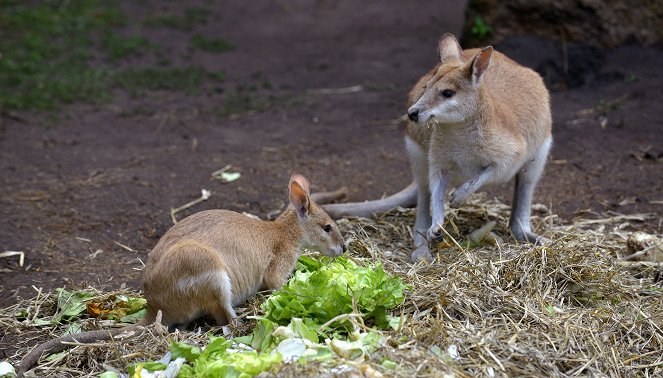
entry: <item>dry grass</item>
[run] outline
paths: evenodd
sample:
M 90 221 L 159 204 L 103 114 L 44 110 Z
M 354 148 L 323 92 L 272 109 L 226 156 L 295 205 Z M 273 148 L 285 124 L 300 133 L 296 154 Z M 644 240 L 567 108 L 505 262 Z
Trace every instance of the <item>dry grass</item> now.
M 358 260 L 381 261 L 389 272 L 399 275 L 413 287 L 405 302 L 397 311 L 407 316 L 399 331 L 383 332 L 386 343 L 367 361 L 344 361 L 332 371 L 329 364 L 285 365 L 270 373 L 279 376 L 348 376 L 358 373 L 368 376 L 438 377 L 445 376 L 568 376 L 653 377 L 663 375 L 663 285 L 660 264 L 620 261 L 627 254 L 625 238 L 647 218 L 643 215 L 628 216 L 614 215 L 596 219 L 577 220 L 574 224 L 562 224 L 552 215 L 535 217 L 536 225 L 554 243 L 544 247 L 513 243 L 505 227 L 509 209 L 500 202 L 478 200 L 450 213 L 447 229 L 452 238 L 441 248 L 434 263 L 410 264 L 408 255 L 414 213 L 410 210 L 398 210 L 369 219 L 342 220 L 339 224 L 349 238 L 353 257 Z M 202 332 L 168 333 L 151 325 L 128 340 L 96 344 L 91 347 L 74 347 L 58 361 L 40 365 L 37 375 L 74 376 L 93 376 L 110 367 L 123 371 L 128 363 L 144 359 L 159 359 L 167 350 L 169 338 L 204 344 L 207 336 Z M 61 329 L 36 329 L 15 319 L 17 311 L 27 308 L 32 315 L 37 307 L 43 314 L 54 310 L 54 294 L 44 294 L 0 311 L 0 324 L 7 334 L 22 340 L 19 352 L 10 358 L 16 362 L 37 340 L 44 340 L 60 333 Z M 466 248 L 464 237 L 491 220 L 497 220 L 497 244 Z M 245 315 L 256 314 L 261 297 L 248 304 Z M 385 358 L 397 363 L 395 370 L 380 366 Z M 231 330 L 236 334 L 248 334 L 252 325 L 249 321 L 241 330 Z M 83 328 L 99 328 L 95 320 L 83 320 Z

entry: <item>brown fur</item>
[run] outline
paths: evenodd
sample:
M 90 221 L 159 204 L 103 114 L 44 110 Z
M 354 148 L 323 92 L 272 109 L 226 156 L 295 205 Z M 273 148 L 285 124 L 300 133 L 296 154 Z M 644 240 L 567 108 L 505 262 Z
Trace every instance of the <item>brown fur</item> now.
M 489 69 L 485 73 L 483 80 L 484 84 L 477 93 L 476 99 L 469 101 L 474 109 L 478 108 L 477 117 L 472 124 L 489 133 L 480 142 L 487 146 L 489 150 L 500 149 L 494 145 L 499 145 L 504 137 L 514 140 L 520 149 L 525 144 L 532 146 L 541 144 L 547 138 L 551 136 L 551 118 L 548 92 L 540 76 L 530 69 L 522 66 L 497 51 L 493 51 Z M 458 93 L 471 92 L 468 81 L 472 60 L 481 50 L 476 48 L 462 51 L 462 61 L 454 60 L 439 64 L 420 79 L 408 94 L 408 109 L 421 98 L 427 87 L 433 86 L 440 90 L 452 87 Z M 409 122 L 406 128 L 406 133 L 411 139 L 424 148 L 428 147 L 434 127 L 422 127 L 415 122 Z M 532 127 L 533 121 L 541 117 L 546 118 L 545 127 Z M 435 105 L 434 100 L 425 105 L 431 106 Z M 508 102 L 502 99 L 509 98 Z
M 416 196 L 417 214 L 415 223 L 413 260 L 431 258 L 428 242 L 443 238 L 439 228 L 443 225 L 446 192 L 449 187 L 457 186 L 450 198 L 450 206 L 458 206 L 484 184 L 503 183 L 516 177 L 510 227 L 517 240 L 540 243 L 545 240 L 531 231 L 530 208 L 534 188 L 542 172 L 552 140 L 551 130 L 552 124 L 549 95 L 541 77 L 535 72 L 518 64 L 492 48 L 462 50 L 454 36 L 445 33 L 438 44 L 439 63 L 418 80 L 408 96 L 408 115 L 411 120 L 407 125 L 405 141 L 416 183 L 396 194 L 383 199 L 361 203 L 333 204 L 324 207 L 332 216 L 365 215 L 409 204 Z
M 440 64 L 420 79 L 410 93 L 408 115 L 411 120 L 406 129 L 406 141 L 418 190 L 417 219 L 415 223 L 415 249 L 412 256 L 413 260 L 431 258 L 428 242 L 444 238 L 440 230 L 444 222 L 445 197 L 448 186 L 457 186 L 449 200 L 451 206 L 461 206 L 472 193 L 485 184 L 500 183 L 516 178 L 510 227 L 517 240 L 540 242 L 544 239 L 531 231 L 530 208 L 534 188 L 542 172 L 552 139 L 551 132 L 552 121 L 548 91 L 537 73 L 516 63 L 492 48 L 462 50 L 454 36 L 446 34 L 439 41 Z
M 316 249 L 327 255 L 339 255 L 345 251 L 344 241 L 337 226 L 322 208 L 311 200 L 309 182 L 304 176 L 294 173 L 289 184 L 290 206 L 274 221 L 261 221 L 229 210 L 212 210 L 196 213 L 179 222 L 166 232 L 148 256 L 143 278 L 143 288 L 147 304 L 147 316 L 139 325 L 149 324 L 157 320 L 157 312 L 161 312 L 163 325 L 182 327 L 201 315 L 213 315 L 218 325 L 224 325 L 236 317 L 233 307 L 243 302 L 261 289 L 276 290 L 285 284 L 293 269 L 299 255 L 299 246 Z M 136 326 L 130 326 L 110 331 L 94 331 L 55 339 L 41 345 L 26 355 L 20 365 L 19 372 L 20 377 L 35 364 L 44 352 L 55 353 L 67 348 L 66 341 L 91 342 L 110 338 Z M 330 228 L 329 233 L 324 230 L 325 226 Z

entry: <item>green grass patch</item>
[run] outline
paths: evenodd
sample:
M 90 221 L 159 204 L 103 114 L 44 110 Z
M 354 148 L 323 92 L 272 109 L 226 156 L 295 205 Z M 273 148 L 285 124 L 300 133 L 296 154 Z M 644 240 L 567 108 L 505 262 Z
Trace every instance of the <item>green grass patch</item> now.
M 144 26 L 151 27 L 161 27 L 177 29 L 181 29 L 181 18 L 177 16 L 173 15 L 153 15 L 145 18 L 142 22 Z
M 108 33 L 101 38 L 101 46 L 106 50 L 106 54 L 109 59 L 115 61 L 125 59 L 132 56 L 137 56 L 141 55 L 153 45 L 144 36 L 127 36 L 129 37 L 120 36 L 114 33 Z
M 234 114 L 239 114 L 263 110 L 266 106 L 265 102 L 253 91 L 242 86 L 238 86 L 232 91 L 226 94 L 225 94 L 219 114 L 221 116 L 228 116 Z
M 193 48 L 200 49 L 206 51 L 218 53 L 230 51 L 234 49 L 234 46 L 230 43 L 223 39 L 208 38 L 201 34 L 194 34 L 190 40 L 190 46 Z
M 86 63 L 91 59 L 90 50 L 95 42 L 91 34 L 93 30 L 116 27 L 122 24 L 122 17 L 116 9 L 106 6 L 100 1 L 72 1 L 63 5 L 45 2 L 28 5 L 21 1 L 0 1 L 0 49 L 3 53 L 0 65 L 0 106 L 11 109 L 53 109 L 59 104 L 84 99 L 94 99 L 106 97 L 107 93 L 103 85 L 106 74 L 104 69 L 91 67 Z
M 116 2 L 96 0 L 63 2 L 47 1 L 31 2 L 29 6 L 22 1 L 2 0 L 0 4 L 0 102 L 0 108 L 10 110 L 53 110 L 64 104 L 80 101 L 96 103 L 111 100 L 113 89 L 123 89 L 135 94 L 145 90 L 159 90 L 194 91 L 208 81 L 223 80 L 223 72 L 209 72 L 200 67 L 170 67 L 170 61 L 163 53 L 159 45 L 138 34 L 125 35 L 117 29 L 128 24 L 126 15 L 121 13 Z M 202 8 L 188 8 L 180 21 L 185 27 L 207 22 L 209 11 Z M 149 53 L 155 55 L 158 67 L 126 68 L 121 63 L 127 59 Z M 216 49 L 229 48 L 221 43 L 226 41 L 199 38 L 200 48 Z
M 485 22 L 481 17 L 477 16 L 474 20 L 473 27 L 472 25 L 471 31 L 472 35 L 476 37 L 479 40 L 483 40 L 489 36 L 493 31 L 492 27 Z
M 162 27 L 187 31 L 193 30 L 195 26 L 207 24 L 210 16 L 210 10 L 202 7 L 190 7 L 184 10 L 184 14 L 181 16 L 169 14 L 164 14 L 149 16 L 144 19 L 142 23 L 144 26 L 153 27 Z
M 64 62 L 36 70 L 29 70 L 20 65 L 13 70 L 5 66 L 0 68 L 0 86 L 8 89 L 0 93 L 0 106 L 7 109 L 27 110 L 32 109 L 48 110 L 55 109 L 61 104 L 84 100 L 88 102 L 100 102 L 112 98 L 108 89 L 108 71 L 101 69 L 96 69 L 81 63 L 74 63 Z
M 184 20 L 187 26 L 192 27 L 196 25 L 203 25 L 208 23 L 210 14 L 210 9 L 202 7 L 190 7 L 185 10 Z
M 116 73 L 113 78 L 113 82 L 117 87 L 122 88 L 132 93 L 137 93 L 143 90 L 171 90 L 192 92 L 200 88 L 203 83 L 208 80 L 214 80 L 218 81 L 223 80 L 224 75 L 223 72 L 211 72 L 199 67 L 152 67 L 146 68 L 127 69 Z
M 245 83 L 236 85 L 234 88 L 226 90 L 220 103 L 220 106 L 215 109 L 216 115 L 221 118 L 240 116 L 264 111 L 269 108 L 276 105 L 286 109 L 300 104 L 296 97 L 286 91 L 278 91 L 270 80 L 264 77 L 263 73 L 258 71 L 253 73 Z

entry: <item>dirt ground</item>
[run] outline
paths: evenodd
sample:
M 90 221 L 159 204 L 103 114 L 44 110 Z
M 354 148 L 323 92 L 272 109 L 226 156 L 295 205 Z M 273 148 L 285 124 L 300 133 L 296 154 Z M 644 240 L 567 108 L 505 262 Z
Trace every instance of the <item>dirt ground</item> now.
M 227 79 L 197 95 L 174 92 L 153 92 L 139 98 L 118 92 L 114 100 L 103 105 L 73 104 L 56 114 L 37 112 L 5 113 L 0 119 L 0 165 L 2 192 L 0 199 L 0 249 L 26 252 L 25 266 L 21 269 L 14 258 L 0 259 L 0 307 L 15 303 L 15 296 L 33 296 L 36 288 L 76 287 L 88 283 L 100 289 L 140 286 L 141 262 L 171 224 L 169 210 L 199 197 L 202 188 L 214 192 L 210 199 L 178 215 L 179 219 L 200 209 L 225 208 L 263 216 L 285 204 L 287 180 L 294 169 L 307 174 L 315 190 L 329 190 L 348 185 L 351 200 L 371 199 L 399 190 L 411 181 L 399 117 L 405 113 L 405 96 L 416 80 L 436 63 L 436 43 L 442 32 L 460 33 L 464 6 L 461 2 L 364 1 L 359 10 L 354 2 L 281 0 L 266 2 L 225 1 L 213 3 L 211 21 L 193 31 L 225 37 L 236 49 L 220 55 L 197 51 L 189 58 L 211 70 L 224 69 Z M 572 44 L 565 50 L 554 42 L 526 36 L 508 39 L 496 48 L 543 74 L 552 90 L 555 142 L 547 169 L 534 198 L 568 222 L 577 216 L 593 216 L 607 211 L 652 214 L 645 228 L 660 233 L 663 228 L 663 89 L 663 50 L 630 46 L 605 51 Z M 153 12 L 181 12 L 181 2 L 126 2 L 126 12 L 138 18 Z M 144 35 L 171 49 L 176 63 L 185 43 L 170 30 L 145 30 Z M 258 86 L 243 102 L 246 110 L 237 113 L 217 111 L 238 97 L 238 86 Z M 210 178 L 211 173 L 228 165 L 242 174 L 240 180 L 225 184 Z M 489 193 L 510 203 L 511 186 L 489 189 Z M 330 92 L 323 89 L 351 87 L 350 93 Z

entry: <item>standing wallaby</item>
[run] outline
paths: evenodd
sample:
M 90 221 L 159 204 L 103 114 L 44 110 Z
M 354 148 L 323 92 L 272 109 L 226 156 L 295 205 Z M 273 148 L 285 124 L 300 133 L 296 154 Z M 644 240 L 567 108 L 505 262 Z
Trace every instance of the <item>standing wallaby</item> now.
M 414 232 L 414 250 L 411 257 L 414 261 L 431 258 L 428 242 L 442 240 L 440 229 L 444 222 L 444 202 L 448 186 L 458 186 L 448 199 L 451 206 L 460 206 L 473 193 L 485 184 L 506 182 L 515 176 L 515 187 L 510 220 L 510 229 L 517 240 L 538 243 L 544 239 L 531 231 L 530 214 L 533 191 L 542 173 L 552 141 L 551 129 L 552 121 L 548 92 L 540 76 L 535 72 L 518 64 L 492 48 L 462 50 L 455 37 L 448 33 L 441 37 L 438 47 L 440 63 L 420 79 L 409 94 L 408 109 L 409 122 L 406 128 L 405 142 L 415 180 L 415 184 L 390 197 L 375 201 L 329 205 L 324 207 L 333 218 L 348 215 L 363 215 L 409 204 L 416 198 L 417 208 Z
M 313 249 L 329 256 L 338 256 L 347 250 L 338 227 L 325 211 L 311 199 L 309 182 L 303 175 L 296 173 L 290 178 L 289 189 L 290 206 L 274 221 L 264 221 L 226 210 L 211 210 L 199 212 L 180 221 L 166 232 L 148 256 L 143 278 L 143 288 L 147 304 L 147 316 L 137 325 L 146 325 L 154 322 L 160 310 L 164 326 L 181 328 L 186 327 L 191 321 L 204 315 L 212 315 L 218 325 L 225 325 L 236 317 L 234 307 L 256 294 L 261 289 L 275 290 L 284 285 L 291 273 L 300 254 L 300 247 Z M 94 331 L 60 337 L 38 346 L 25 356 L 19 368 L 19 377 L 34 366 L 45 351 L 51 354 L 68 348 L 67 342 L 87 343 L 110 338 L 137 326 L 133 325 L 107 331 Z

